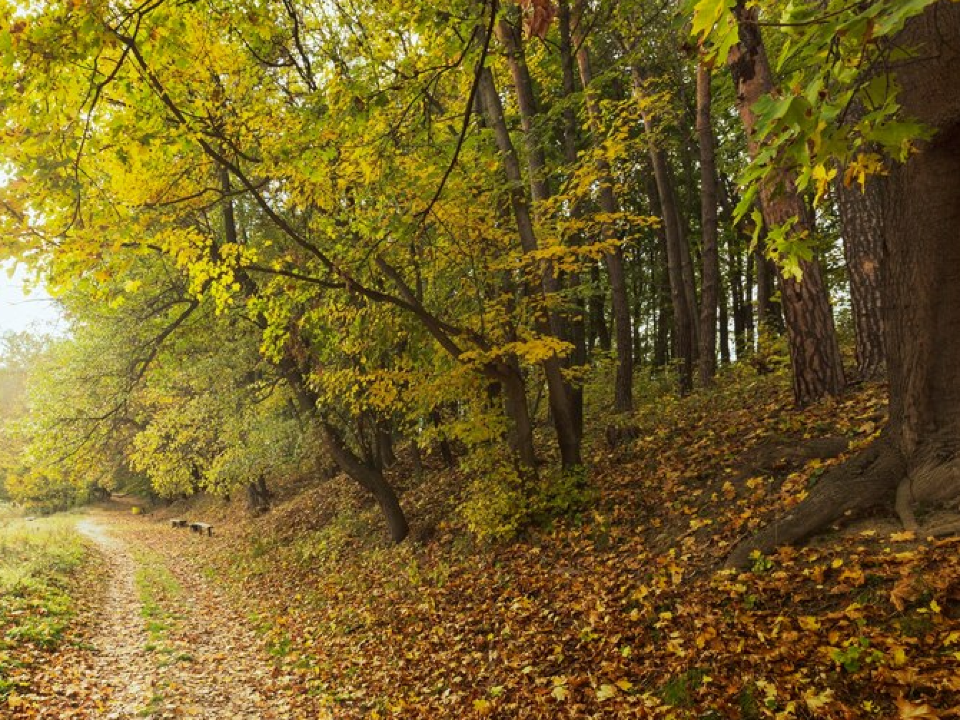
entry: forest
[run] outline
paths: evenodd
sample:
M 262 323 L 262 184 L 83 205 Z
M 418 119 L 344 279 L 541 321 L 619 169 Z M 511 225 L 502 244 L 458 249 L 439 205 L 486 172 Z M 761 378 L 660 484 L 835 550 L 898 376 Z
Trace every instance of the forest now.
M 956 562 L 960 485 L 960 4 L 951 0 L 511 0 L 402 3 L 391 0 L 49 0 L 2 3 L 0 13 L 0 257 L 54 297 L 66 329 L 52 334 L 9 332 L 0 336 L 0 547 L 35 554 L 26 517 L 49 531 L 66 595 L 80 598 L 53 635 L 141 633 L 98 616 L 124 613 L 114 591 L 86 576 L 99 553 L 113 577 L 137 567 L 138 606 L 155 613 L 150 647 L 176 644 L 193 621 L 229 625 L 195 577 L 216 577 L 235 594 L 288 684 L 262 695 L 290 699 L 284 708 L 262 706 L 262 717 L 410 717 L 950 717 L 960 715 L 960 567 Z M 0 698 L 17 717 L 97 717 L 90 707 L 124 707 L 150 717 L 192 717 L 180 708 L 110 692 L 65 694 L 34 679 L 44 651 L 69 675 L 83 664 L 46 634 L 34 658 L 20 657 L 23 606 L 0 600 Z M 188 539 L 164 521 L 190 515 L 215 526 L 215 537 Z M 93 502 L 104 514 L 63 531 L 59 518 Z M 201 717 L 237 717 L 236 693 L 226 691 Z M 27 582 L 0 564 L 0 590 L 19 598 Z M 170 609 L 193 591 L 208 616 Z M 104 675 L 103 653 L 83 666 L 90 677 Z

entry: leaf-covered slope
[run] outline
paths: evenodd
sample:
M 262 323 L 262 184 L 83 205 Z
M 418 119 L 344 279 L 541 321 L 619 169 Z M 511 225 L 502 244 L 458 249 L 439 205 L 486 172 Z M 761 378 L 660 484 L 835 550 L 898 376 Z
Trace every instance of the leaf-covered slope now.
M 221 539 L 203 545 L 184 543 L 199 564 L 213 564 L 234 587 L 284 663 L 302 675 L 304 687 L 326 699 L 338 717 L 674 717 L 753 718 L 950 717 L 960 713 L 960 570 L 957 540 L 924 541 L 896 531 L 884 511 L 810 547 L 757 559 L 752 571 L 738 575 L 717 571 L 732 543 L 800 497 L 832 461 L 814 440 L 825 437 L 847 440 L 854 451 L 883 426 L 880 388 L 873 387 L 799 413 L 786 408 L 786 389 L 778 379 L 747 379 L 683 400 L 659 400 L 638 412 L 642 436 L 620 454 L 595 453 L 597 503 L 573 519 L 528 533 L 511 546 L 481 547 L 470 542 L 451 508 L 458 477 L 449 471 L 431 473 L 418 485 L 408 478 L 403 496 L 415 524 L 437 523 L 428 540 L 395 548 L 370 545 L 370 508 L 338 479 L 289 498 L 264 519 L 247 523 L 235 516 Z

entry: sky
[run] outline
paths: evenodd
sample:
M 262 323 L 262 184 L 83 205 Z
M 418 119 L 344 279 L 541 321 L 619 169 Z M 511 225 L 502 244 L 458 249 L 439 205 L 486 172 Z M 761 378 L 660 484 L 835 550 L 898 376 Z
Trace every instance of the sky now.
M 29 330 L 41 334 L 56 331 L 60 322 L 60 316 L 55 303 L 42 288 L 36 288 L 29 295 L 25 294 L 24 285 L 28 275 L 20 269 L 11 276 L 8 274 L 12 267 L 10 263 L 0 264 L 0 332 Z

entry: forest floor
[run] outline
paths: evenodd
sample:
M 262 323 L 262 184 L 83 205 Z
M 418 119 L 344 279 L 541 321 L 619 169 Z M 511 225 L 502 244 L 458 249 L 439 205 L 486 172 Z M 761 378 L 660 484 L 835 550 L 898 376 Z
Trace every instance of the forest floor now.
M 640 405 L 637 440 L 615 451 L 605 447 L 600 433 L 587 446 L 595 495 L 588 504 L 505 543 L 481 543 L 472 537 L 459 510 L 471 477 L 431 456 L 421 477 L 404 458 L 390 472 L 415 531 L 410 541 L 392 547 L 372 502 L 342 478 L 323 481 L 305 477 L 274 484 L 274 507 L 262 517 L 251 518 L 241 499 L 194 498 L 138 516 L 121 504 L 87 514 L 80 525 L 94 544 L 106 577 L 81 593 L 96 600 L 76 621 L 81 640 L 65 643 L 18 694 L 13 717 L 484 718 L 898 719 L 935 720 L 960 717 L 960 538 L 930 539 L 900 530 L 889 507 L 849 522 L 802 548 L 786 548 L 739 573 L 721 570 L 733 545 L 800 500 L 823 473 L 874 439 L 885 423 L 882 386 L 861 386 L 844 397 L 799 412 L 790 408 L 788 386 L 782 377 L 740 375 L 715 390 L 682 399 L 659 395 Z M 171 516 L 215 523 L 213 538 L 170 527 Z

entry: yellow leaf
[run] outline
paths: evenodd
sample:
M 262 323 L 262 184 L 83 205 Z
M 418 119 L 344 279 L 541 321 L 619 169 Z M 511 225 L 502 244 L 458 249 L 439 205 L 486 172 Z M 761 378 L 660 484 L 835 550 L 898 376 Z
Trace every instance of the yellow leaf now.
M 903 532 L 892 533 L 890 536 L 890 540 L 894 542 L 912 541 L 916 538 L 914 531 L 901 531 Z
M 631 682 L 625 679 L 620 680 L 616 681 L 615 685 L 625 692 L 629 691 L 633 686 Z
M 904 720 L 939 720 L 939 716 L 935 714 L 935 710 L 926 704 L 920 705 L 915 705 L 904 698 L 900 698 L 895 701 L 900 714 L 900 718 Z
M 797 619 L 801 628 L 810 632 L 819 630 L 821 626 L 819 620 L 814 616 L 802 616 Z
M 616 696 L 618 693 L 617 687 L 609 684 L 602 684 L 596 692 L 597 701 L 602 702 Z
M 478 714 L 482 715 L 486 715 L 490 713 L 493 707 L 491 702 L 485 699 L 481 698 L 473 701 L 473 705 L 474 709 Z
M 811 689 L 804 694 L 804 700 L 810 710 L 815 712 L 823 708 L 831 703 L 833 699 L 833 689 L 827 689 L 818 693 Z

